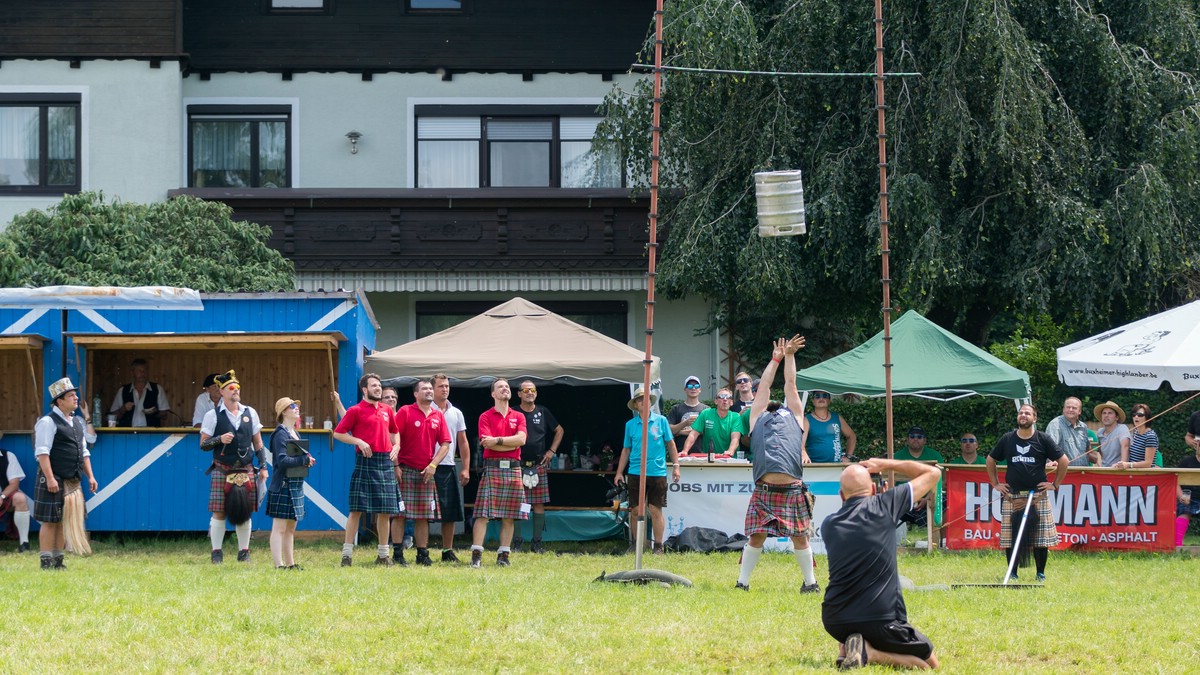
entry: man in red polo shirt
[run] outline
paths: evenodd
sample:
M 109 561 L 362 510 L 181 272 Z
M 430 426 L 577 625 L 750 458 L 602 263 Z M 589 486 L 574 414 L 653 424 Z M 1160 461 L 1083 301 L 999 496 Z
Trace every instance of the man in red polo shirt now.
M 510 547 L 517 518 L 529 519 L 529 506 L 523 503 L 524 489 L 521 478 L 520 451 L 526 439 L 526 420 L 521 413 L 510 408 L 511 388 L 506 380 L 496 379 L 490 387 L 495 406 L 481 414 L 479 420 L 479 443 L 484 449 L 484 469 L 475 502 L 471 567 L 477 568 L 481 566 L 484 541 L 489 519 L 501 519 L 500 542 L 497 560 L 498 566 L 508 566 Z
M 401 507 L 399 515 L 392 519 L 392 542 L 402 540 L 407 517 L 413 519 L 415 545 L 417 549 L 416 563 L 425 566 L 433 565 L 428 553 L 429 520 L 437 518 L 436 493 L 433 478 L 438 465 L 448 452 L 450 439 L 449 429 L 441 411 L 433 406 L 434 390 L 430 380 L 423 379 L 415 383 L 413 390 L 415 403 L 403 406 L 397 412 L 397 424 L 399 428 L 399 450 L 395 472 L 399 487 Z M 393 546 L 393 559 L 396 564 L 407 566 L 402 546 Z
M 387 566 L 393 565 L 387 546 L 390 517 L 398 512 L 399 495 L 394 473 L 394 464 L 398 451 L 398 430 L 394 410 L 382 401 L 382 386 L 379 376 L 373 373 L 362 375 L 359 382 L 362 400 L 347 410 L 334 431 L 334 439 L 356 448 L 355 465 L 350 481 L 349 510 L 341 566 L 351 566 L 354 539 L 362 513 L 373 514 L 376 520 L 376 530 L 379 540 L 376 564 Z

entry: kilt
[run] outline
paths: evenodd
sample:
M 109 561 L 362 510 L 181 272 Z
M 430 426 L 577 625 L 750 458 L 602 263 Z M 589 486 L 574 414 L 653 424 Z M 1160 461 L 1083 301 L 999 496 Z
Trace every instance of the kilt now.
M 524 501 L 531 504 L 546 504 L 550 502 L 548 475 L 545 465 L 539 463 L 535 466 L 538 478 L 538 485 L 532 489 L 524 488 Z
M 59 491 L 53 494 L 46 488 L 46 479 L 39 468 L 35 484 L 34 505 L 32 517 L 40 523 L 62 523 L 65 497 L 68 488 L 65 480 L 58 479 Z
M 273 518 L 299 521 L 303 520 L 305 514 L 304 479 L 297 477 L 295 478 L 283 478 L 279 485 L 268 490 L 266 501 L 266 514 Z
M 399 491 L 400 498 L 404 503 L 404 510 L 399 513 L 401 517 L 424 520 L 437 520 L 435 484 L 431 481 L 427 483 L 423 480 L 422 471 L 405 466 L 400 466 Z
M 1035 496 L 1031 511 L 1036 511 L 1039 520 L 1037 530 L 1033 534 L 1033 546 L 1037 548 L 1049 548 L 1058 544 L 1058 535 L 1047 492 L 1041 492 Z M 1010 495 L 1001 497 L 1001 548 L 1012 548 L 1015 534 L 1012 523 L 1012 515 L 1015 510 L 1018 514 L 1018 524 L 1019 528 L 1019 517 L 1024 508 L 1023 503 L 1020 509 L 1014 509 L 1014 498 Z
M 460 490 L 457 467 L 452 465 L 441 465 L 437 467 L 434 479 L 438 502 L 438 512 L 440 516 L 440 522 L 449 523 L 461 521 L 464 517 L 463 512 L 462 498 Z
M 528 513 L 521 513 L 520 506 L 523 500 L 525 491 L 521 481 L 521 469 L 517 466 L 505 469 L 494 466 L 486 466 L 480 483 L 474 509 L 474 517 L 488 519 L 516 519 L 525 520 L 529 518 Z
M 208 504 L 208 510 L 213 513 L 225 512 L 225 496 L 226 476 L 230 473 L 250 473 L 253 478 L 255 472 L 253 467 L 247 467 L 234 471 L 227 471 L 219 465 L 214 463 L 211 468 L 210 479 L 210 488 Z M 247 484 L 252 505 L 257 506 L 257 480 L 249 480 Z
M 749 502 L 745 519 L 745 535 L 764 533 L 771 537 L 788 536 L 786 537 L 810 536 L 812 528 L 811 513 L 806 490 L 795 489 L 784 491 L 768 490 L 759 485 L 754 491 Z M 798 482 L 796 486 L 803 485 Z
M 360 454 L 355 454 L 355 464 L 350 481 L 349 496 L 349 511 L 353 512 L 396 515 L 398 511 L 399 494 L 393 464 L 387 452 L 373 453 L 371 457 L 365 457 Z

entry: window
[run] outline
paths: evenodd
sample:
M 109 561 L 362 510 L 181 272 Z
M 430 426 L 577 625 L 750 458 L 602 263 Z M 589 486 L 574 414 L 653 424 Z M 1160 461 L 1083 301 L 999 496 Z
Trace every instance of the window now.
M 405 0 L 405 9 L 407 13 L 463 13 L 467 8 L 466 6 L 469 0 Z
M 274 14 L 329 14 L 333 12 L 333 0 L 264 0 L 264 7 L 267 13 Z
M 190 105 L 188 111 L 189 187 L 254 187 L 279 188 L 292 186 L 289 171 L 291 160 L 291 107 L 286 105 L 258 106 Z
M 81 187 L 80 164 L 81 144 L 80 96 L 76 94 L 2 94 L 0 98 L 0 193 L 45 194 L 60 194 L 79 191 Z
M 538 111 L 525 106 L 512 106 L 513 110 L 497 110 L 495 114 L 469 114 L 474 106 L 417 106 L 417 187 L 564 187 L 568 188 L 623 187 L 624 178 L 619 159 L 615 153 L 598 153 L 591 148 L 600 118 L 588 107 L 562 106 L 564 114 L 552 114 L 557 109 Z

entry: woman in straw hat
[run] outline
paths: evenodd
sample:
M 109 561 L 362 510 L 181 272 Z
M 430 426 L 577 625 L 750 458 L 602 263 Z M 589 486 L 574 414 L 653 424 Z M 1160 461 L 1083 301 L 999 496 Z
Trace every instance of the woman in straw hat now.
M 315 465 L 315 459 L 306 451 L 300 451 L 294 443 L 289 451 L 289 441 L 296 441 L 300 438 L 296 430 L 297 423 L 300 418 L 300 402 L 284 396 L 275 403 L 276 427 L 269 440 L 274 470 L 266 501 L 266 513 L 273 518 L 270 546 L 275 566 L 280 569 L 301 569 L 294 561 L 294 537 L 298 521 L 304 518 L 304 474 L 307 468 Z
M 34 434 L 34 447 L 38 470 L 35 487 L 33 516 L 42 526 L 39 541 L 41 569 L 65 569 L 64 554 L 69 530 L 72 551 L 85 555 L 90 553 L 82 521 L 84 516 L 81 482 L 82 476 L 87 475 L 90 490 L 95 493 L 99 486 L 94 477 L 87 445 L 96 441 L 96 435 L 85 403 L 80 415 L 74 414 L 81 404 L 77 389 L 67 377 L 50 384 L 49 388 L 52 404 L 51 411 L 36 422 Z

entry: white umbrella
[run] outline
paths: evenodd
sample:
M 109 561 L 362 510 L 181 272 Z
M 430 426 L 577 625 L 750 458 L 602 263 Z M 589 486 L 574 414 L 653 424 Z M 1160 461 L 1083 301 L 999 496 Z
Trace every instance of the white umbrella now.
M 1200 390 L 1200 301 L 1195 301 L 1057 349 L 1058 377 L 1066 385 L 1151 390 L 1157 390 L 1165 380 L 1176 391 Z

